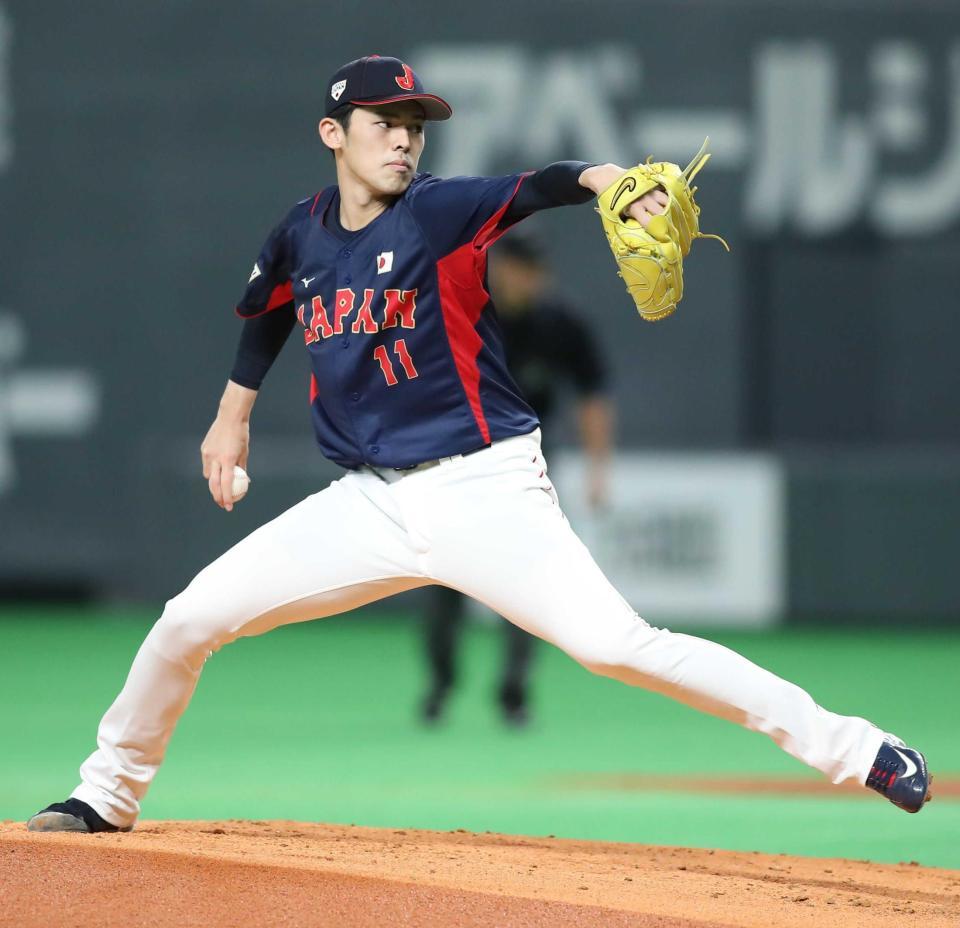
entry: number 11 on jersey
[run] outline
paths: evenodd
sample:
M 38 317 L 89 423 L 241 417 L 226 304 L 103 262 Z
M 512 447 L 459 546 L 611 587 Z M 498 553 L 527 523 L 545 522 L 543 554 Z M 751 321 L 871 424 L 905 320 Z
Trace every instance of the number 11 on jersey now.
M 380 345 L 374 350 L 374 357 L 379 363 L 388 386 L 396 386 L 399 381 L 392 362 L 387 352 L 386 346 Z M 409 381 L 418 377 L 418 373 L 411 357 L 405 344 L 405 340 L 401 338 L 394 343 L 394 352 L 397 356 Z

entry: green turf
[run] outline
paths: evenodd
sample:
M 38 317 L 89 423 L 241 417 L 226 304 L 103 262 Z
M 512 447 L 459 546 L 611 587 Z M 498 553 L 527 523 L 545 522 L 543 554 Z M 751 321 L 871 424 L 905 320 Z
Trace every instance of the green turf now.
M 425 731 L 414 719 L 423 681 L 418 626 L 401 618 L 345 617 L 290 627 L 230 646 L 210 661 L 193 702 L 172 740 L 169 756 L 144 806 L 149 818 L 283 818 L 405 827 L 452 828 L 899 861 L 960 868 L 960 802 L 937 801 L 919 816 L 906 816 L 880 800 L 747 797 L 585 789 L 568 781 L 590 772 L 799 776 L 807 770 L 763 738 L 656 697 L 589 674 L 554 649 L 540 647 L 535 674 L 535 725 L 524 733 L 503 729 L 492 704 L 502 640 L 496 628 L 472 627 L 464 638 L 463 680 L 445 726 Z M 0 611 L 0 818 L 22 819 L 41 806 L 65 797 L 75 784 L 77 765 L 93 747 L 96 722 L 120 686 L 150 619 L 145 613 L 6 609 Z M 955 737 L 957 692 L 954 667 L 960 636 L 937 633 L 907 635 L 791 631 L 774 634 L 730 633 L 715 637 L 810 690 L 818 701 L 835 711 L 865 715 L 923 747 L 937 772 L 960 772 L 960 741 Z

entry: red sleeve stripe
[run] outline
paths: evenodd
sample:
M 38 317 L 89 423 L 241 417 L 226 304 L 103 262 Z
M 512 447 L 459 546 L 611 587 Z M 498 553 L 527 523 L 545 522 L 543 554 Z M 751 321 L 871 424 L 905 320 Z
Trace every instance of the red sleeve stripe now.
M 276 309 L 293 302 L 293 297 L 292 282 L 289 281 L 274 288 L 264 309 L 256 312 L 251 312 L 246 307 L 236 306 L 235 311 L 236 315 L 244 319 L 249 319 L 256 318 Z
M 268 312 L 293 301 L 292 281 L 288 281 L 283 284 L 276 286 L 272 291 L 265 310 Z
M 500 209 L 483 225 L 474 238 L 473 243 L 478 248 L 484 250 L 496 242 L 510 227 L 498 228 L 499 223 L 515 198 L 523 182 L 535 172 L 530 171 L 522 174 L 510 196 Z
M 507 201 L 481 228 L 472 240 L 437 262 L 438 286 L 442 317 L 456 368 L 469 405 L 484 443 L 490 443 L 490 432 L 480 397 L 480 372 L 477 359 L 484 344 L 476 329 L 480 316 L 490 297 L 483 284 L 486 261 L 486 249 L 507 230 L 497 228 L 524 180 L 534 172 L 528 172 L 521 176 Z
M 482 406 L 480 395 L 480 374 L 477 359 L 483 344 L 475 325 L 489 297 L 479 280 L 466 288 L 461 282 L 476 276 L 478 256 L 482 261 L 483 253 L 477 253 L 471 241 L 437 262 L 438 287 L 442 318 L 458 375 L 483 443 L 490 443 L 490 431 Z

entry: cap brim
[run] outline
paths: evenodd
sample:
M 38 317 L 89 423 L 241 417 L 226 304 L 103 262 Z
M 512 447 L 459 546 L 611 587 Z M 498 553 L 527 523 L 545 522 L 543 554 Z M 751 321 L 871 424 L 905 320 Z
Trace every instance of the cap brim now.
M 407 93 L 394 96 L 374 99 L 350 100 L 351 104 L 359 106 L 374 106 L 383 104 L 413 100 L 420 102 L 427 120 L 440 121 L 449 119 L 452 115 L 452 109 L 448 103 L 438 96 L 431 94 L 421 94 Z

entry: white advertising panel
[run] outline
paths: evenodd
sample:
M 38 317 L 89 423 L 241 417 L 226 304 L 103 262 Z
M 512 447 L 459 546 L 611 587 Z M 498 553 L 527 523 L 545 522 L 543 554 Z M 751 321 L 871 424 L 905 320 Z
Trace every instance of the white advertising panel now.
M 784 539 L 784 480 L 780 465 L 774 457 L 751 454 L 690 454 L 622 453 L 611 463 L 608 502 L 602 510 L 593 510 L 586 503 L 585 458 L 576 453 L 558 453 L 550 462 L 550 471 L 567 517 L 618 591 L 653 625 L 719 625 L 757 627 L 775 624 L 783 612 L 785 592 Z

